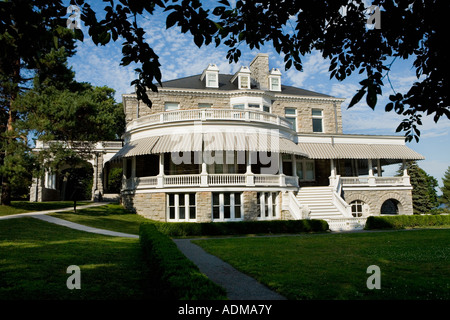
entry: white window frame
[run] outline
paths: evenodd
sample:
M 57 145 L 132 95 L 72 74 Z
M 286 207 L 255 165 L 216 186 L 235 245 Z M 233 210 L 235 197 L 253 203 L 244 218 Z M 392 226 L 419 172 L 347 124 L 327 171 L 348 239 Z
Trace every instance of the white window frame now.
M 285 109 L 285 118 L 289 120 L 290 119 L 294 119 L 294 128 L 291 128 L 297 132 L 297 124 L 298 120 L 297 115 L 297 108 L 292 107 L 288 107 L 286 108 Z M 294 114 L 287 114 L 286 111 L 288 110 L 293 110 L 294 112 Z
M 217 221 L 221 222 L 228 221 L 241 221 L 244 219 L 243 192 L 213 192 L 211 202 L 211 220 L 217 222 Z M 225 218 L 225 203 L 224 199 L 226 194 L 230 194 L 230 205 L 229 203 L 230 211 L 230 218 Z M 214 204 L 214 194 L 219 194 L 219 204 Z M 219 208 L 219 218 L 214 218 L 214 208 Z M 240 207 L 240 217 L 238 218 L 235 217 L 236 213 L 235 208 L 238 206 Z M 239 197 L 240 203 L 236 206 L 236 197 Z
M 352 215 L 354 217 L 363 217 L 364 215 L 365 209 L 365 202 L 364 202 L 360 200 L 355 200 L 350 203 Z M 360 211 L 356 208 L 358 208 L 359 205 L 361 209 Z M 355 212 L 354 210 L 355 207 Z
M 255 218 L 258 220 L 274 220 L 279 218 L 279 194 L 276 192 L 257 192 L 257 203 L 260 205 L 259 210 L 260 208 L 259 215 Z
M 250 76 L 248 75 L 239 75 L 238 78 L 238 85 L 239 89 L 243 89 L 247 90 L 252 88 L 251 87 Z M 242 83 L 244 78 L 248 79 L 247 80 L 247 86 L 245 87 L 243 87 Z
M 178 102 L 165 102 L 164 109 L 164 111 L 172 111 L 179 110 L 180 105 L 179 104 Z M 175 107 L 176 105 L 176 109 Z
M 269 79 L 270 91 L 281 91 L 281 77 L 275 76 L 270 76 Z M 278 83 L 276 84 L 275 85 L 274 80 L 277 80 Z
M 312 131 L 315 133 L 321 133 L 325 132 L 323 117 L 323 109 L 316 108 L 312 108 L 311 112 L 312 120 Z M 319 120 L 321 121 L 321 125 L 322 131 L 314 131 L 314 120 Z M 320 116 L 318 115 L 313 115 L 314 111 L 319 111 L 321 112 Z
M 167 201 L 166 206 L 166 218 L 168 222 L 195 222 L 197 217 L 197 204 L 196 193 L 169 193 L 166 196 Z M 180 219 L 180 196 L 184 197 L 184 205 L 183 205 L 185 212 L 185 217 Z M 195 218 L 190 218 L 190 211 L 191 207 L 195 207 Z M 174 211 L 175 216 L 172 220 L 170 217 L 170 208 L 173 207 L 175 212 Z M 170 196 L 174 196 L 174 204 L 172 207 L 170 204 Z M 193 194 L 194 196 L 194 204 L 190 204 L 190 195 Z
M 206 72 L 206 87 L 209 88 L 218 88 L 218 73 L 214 72 Z

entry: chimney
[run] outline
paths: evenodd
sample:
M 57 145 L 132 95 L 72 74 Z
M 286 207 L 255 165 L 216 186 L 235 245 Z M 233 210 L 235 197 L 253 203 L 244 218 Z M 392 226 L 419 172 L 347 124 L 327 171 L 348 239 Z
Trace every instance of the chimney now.
M 250 64 L 251 75 L 251 79 L 252 83 L 256 85 L 259 89 L 264 90 L 268 90 L 269 88 L 268 78 L 269 74 L 269 54 L 258 53 L 255 57 Z

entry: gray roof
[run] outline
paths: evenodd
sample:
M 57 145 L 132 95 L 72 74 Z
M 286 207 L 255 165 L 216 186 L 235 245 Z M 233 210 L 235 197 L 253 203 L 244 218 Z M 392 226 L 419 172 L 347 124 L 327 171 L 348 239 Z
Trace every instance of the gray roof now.
M 162 87 L 165 88 L 193 89 L 212 90 L 210 91 L 217 90 L 217 88 L 206 88 L 205 82 L 200 80 L 201 75 L 196 75 L 162 82 Z M 332 96 L 303 89 L 291 86 L 286 86 L 282 85 L 281 88 L 281 94 L 304 96 L 314 97 L 321 98 L 333 98 Z M 227 74 L 219 74 L 219 86 L 218 90 L 222 90 L 226 91 L 238 89 L 236 82 L 232 83 L 230 81 L 233 75 Z M 252 85 L 251 89 L 256 89 L 256 87 Z

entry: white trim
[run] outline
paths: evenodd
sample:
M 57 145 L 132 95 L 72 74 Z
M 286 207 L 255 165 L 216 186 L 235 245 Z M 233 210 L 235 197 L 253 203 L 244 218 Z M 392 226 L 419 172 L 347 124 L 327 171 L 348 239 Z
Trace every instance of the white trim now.
M 214 222 L 238 221 L 242 221 L 244 218 L 243 192 L 212 192 L 211 195 L 212 196 L 211 201 L 211 221 Z M 225 206 L 230 207 L 230 218 L 225 218 Z M 225 205 L 224 198 L 225 198 L 224 194 L 229 194 L 230 198 L 230 202 L 229 205 Z M 214 193 L 219 194 L 219 204 L 217 205 L 214 204 Z M 214 208 L 219 207 L 219 218 L 214 218 Z M 235 211 L 236 207 L 240 207 L 240 218 L 235 217 L 236 213 Z M 236 205 L 236 195 L 238 195 L 240 201 L 239 205 Z

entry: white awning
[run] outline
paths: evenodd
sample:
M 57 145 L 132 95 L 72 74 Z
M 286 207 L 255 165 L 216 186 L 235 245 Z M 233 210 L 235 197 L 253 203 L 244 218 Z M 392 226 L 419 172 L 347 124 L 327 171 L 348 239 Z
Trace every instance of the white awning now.
M 306 152 L 311 159 L 381 159 L 416 160 L 424 159 L 423 156 L 404 145 L 398 145 L 394 144 L 390 145 L 386 144 L 363 144 L 337 143 L 333 144 L 329 143 L 299 143 L 300 148 Z
M 261 151 L 294 154 L 307 157 L 307 154 L 295 143 L 288 139 L 273 135 L 269 135 L 250 133 L 228 132 L 206 132 L 202 133 L 197 133 L 177 134 L 151 137 L 136 140 L 125 145 L 113 158 L 134 156 L 148 154 L 155 154 L 173 152 L 214 151 L 220 150 L 227 151 Z

